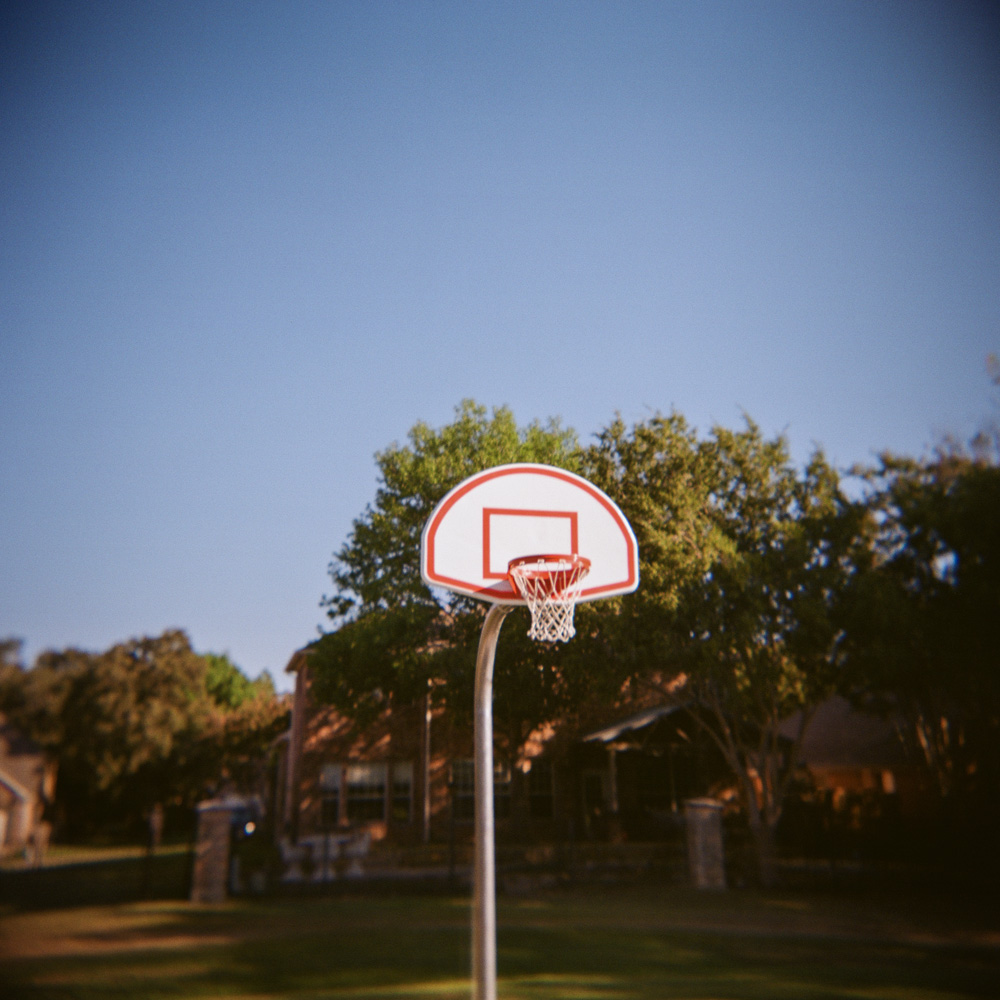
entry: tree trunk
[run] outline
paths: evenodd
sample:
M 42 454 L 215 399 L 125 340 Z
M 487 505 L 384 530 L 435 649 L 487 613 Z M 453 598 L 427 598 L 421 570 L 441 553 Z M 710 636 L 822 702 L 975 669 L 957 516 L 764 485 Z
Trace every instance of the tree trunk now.
M 745 805 L 749 827 L 754 846 L 758 877 L 760 885 L 765 888 L 773 888 L 777 883 L 777 856 L 774 824 L 769 823 L 761 811 L 752 783 L 748 782 L 744 785 L 745 793 Z
M 765 888 L 773 888 L 778 882 L 777 854 L 774 828 L 766 822 L 761 821 L 756 830 L 752 831 L 754 838 L 757 856 L 758 870 L 758 875 L 761 886 Z

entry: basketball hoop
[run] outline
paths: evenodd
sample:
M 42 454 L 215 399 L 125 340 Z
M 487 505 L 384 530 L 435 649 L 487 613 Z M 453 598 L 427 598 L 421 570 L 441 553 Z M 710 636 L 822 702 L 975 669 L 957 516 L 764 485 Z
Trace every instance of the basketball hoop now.
M 607 494 L 575 473 L 552 466 L 530 463 L 514 463 L 481 470 L 455 486 L 440 500 L 425 523 L 421 537 L 421 578 L 427 586 L 440 588 L 491 604 L 484 619 L 476 659 L 474 702 L 475 845 L 473 863 L 473 974 L 476 1000 L 496 998 L 496 886 L 493 760 L 493 672 L 497 642 L 502 622 L 513 606 L 527 605 L 533 617 L 529 637 L 546 642 L 566 641 L 575 634 L 573 619 L 576 604 L 634 592 L 639 584 L 638 544 L 624 513 Z M 526 552 L 574 553 L 569 555 L 520 555 Z
M 536 555 L 517 558 L 510 561 L 508 568 L 508 578 L 513 588 L 523 598 L 530 611 L 533 620 L 527 636 L 533 639 L 546 642 L 567 641 L 575 635 L 573 621 L 575 607 L 580 593 L 582 580 L 590 570 L 590 559 L 574 554 L 570 555 Z

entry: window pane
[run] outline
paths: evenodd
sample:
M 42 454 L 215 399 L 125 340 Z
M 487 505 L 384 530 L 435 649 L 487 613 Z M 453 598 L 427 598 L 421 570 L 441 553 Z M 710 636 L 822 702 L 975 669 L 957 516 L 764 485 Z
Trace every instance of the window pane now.
M 332 794 L 326 793 L 321 800 L 321 822 L 324 829 L 326 830 L 336 826 L 339 821 L 339 796 L 336 792 Z
M 349 822 L 359 822 L 373 820 L 383 820 L 385 816 L 385 799 L 387 767 L 386 763 L 363 763 L 349 765 L 345 768 L 347 789 L 347 811 Z
M 470 760 L 457 760 L 452 762 L 452 790 L 454 817 L 459 820 L 470 820 L 474 818 L 474 762 Z
M 412 818 L 412 801 L 413 765 L 409 762 L 397 762 L 392 765 L 392 821 L 398 823 L 410 823 Z
M 349 787 L 361 789 L 373 789 L 378 787 L 385 788 L 387 765 L 383 763 L 353 763 L 346 766 L 346 778 Z
M 474 760 L 458 760 L 452 762 L 452 798 L 455 819 L 471 820 L 475 817 Z M 494 765 L 494 816 L 499 819 L 509 817 L 510 813 L 510 801 L 511 779 L 510 769 L 501 765 Z

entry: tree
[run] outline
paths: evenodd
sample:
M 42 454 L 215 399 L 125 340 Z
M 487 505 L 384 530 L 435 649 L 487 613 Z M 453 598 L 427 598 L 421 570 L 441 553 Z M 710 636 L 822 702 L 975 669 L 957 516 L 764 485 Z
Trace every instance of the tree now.
M 942 827 L 961 841 L 963 854 L 972 857 L 976 842 L 992 855 L 1000 823 L 1000 671 L 996 624 L 1000 617 L 1000 427 L 994 419 L 985 423 L 967 445 L 948 437 L 931 455 L 919 459 L 883 454 L 876 465 L 855 470 L 865 480 L 872 539 L 869 559 L 855 576 L 848 592 L 845 647 L 856 696 L 881 707 L 899 722 L 903 741 L 925 765 L 940 798 Z M 985 362 L 992 388 L 1000 388 L 1000 360 L 992 353 Z
M 5 672 L 9 669 L 22 669 L 21 656 L 22 640 L 12 637 L 7 637 L 0 640 L 0 670 Z
M 22 640 L 12 637 L 0 638 L 0 693 L 9 687 L 18 685 L 24 669 L 21 656 L 21 651 L 23 644 Z M 0 703 L 0 710 L 2 710 L 2 703 Z
M 8 694 L 9 713 L 40 745 L 59 760 L 58 803 L 75 827 L 91 825 L 99 815 L 121 815 L 133 801 L 140 811 L 163 798 L 167 766 L 193 746 L 204 722 L 205 701 L 196 697 L 202 666 L 182 632 L 169 632 L 156 639 L 137 640 L 118 645 L 97 656 L 77 650 L 41 653 L 33 669 L 26 673 L 19 691 Z
M 995 827 L 999 818 L 996 804 L 1000 790 L 1000 658 L 996 627 L 1000 617 L 1000 468 L 997 449 L 981 434 L 970 452 L 951 444 L 923 461 L 884 454 L 876 466 L 863 471 L 868 487 L 867 504 L 872 514 L 873 540 L 870 559 L 850 586 L 847 648 L 855 689 L 860 696 L 875 697 L 884 707 L 905 720 L 904 739 L 925 762 L 953 821 L 969 826 L 991 818 Z
M 59 763 L 56 802 L 70 831 L 84 831 L 140 818 L 157 802 L 189 805 L 225 780 L 244 779 L 283 725 L 286 713 L 268 678 L 244 685 L 242 699 L 236 706 L 225 700 L 242 687 L 230 674 L 237 669 L 224 658 L 197 655 L 184 632 L 173 630 L 155 638 L 143 638 L 121 643 L 98 655 L 73 649 L 41 653 L 32 670 L 5 671 L 0 686 L 0 708 Z M 230 684 L 220 686 L 219 677 L 229 677 Z
M 468 399 L 457 408 L 454 421 L 438 430 L 419 422 L 410 431 L 407 445 L 394 444 L 376 455 L 380 482 L 374 501 L 354 523 L 351 533 L 329 568 L 336 592 L 323 600 L 335 629 L 314 644 L 311 659 L 315 694 L 362 720 L 371 718 L 393 704 L 409 704 L 426 694 L 433 680 L 435 697 L 471 709 L 475 653 L 484 613 L 483 605 L 473 599 L 430 591 L 420 576 L 420 541 L 423 527 L 437 503 L 453 486 L 483 468 L 514 462 L 545 463 L 572 470 L 580 466 L 576 435 L 556 420 L 519 427 L 509 409 L 501 407 L 490 412 Z M 558 669 L 558 653 L 545 651 L 511 629 L 498 651 L 495 720 L 501 750 L 512 757 L 535 726 L 552 718 L 566 701 L 567 686 Z
M 239 670 L 226 654 L 206 653 L 203 657 L 206 666 L 205 685 L 207 692 L 217 705 L 228 708 L 237 708 L 249 699 L 253 697 L 258 687 L 258 682 L 254 682 Z M 269 684 L 273 691 L 273 684 L 267 675 L 262 679 L 265 685 Z
M 224 656 L 205 655 L 208 665 L 206 687 L 212 702 L 208 725 L 201 740 L 207 751 L 200 770 L 203 777 L 212 776 L 217 785 L 245 792 L 256 791 L 261 787 L 270 747 L 275 738 L 287 729 L 289 721 L 288 707 L 276 691 L 271 676 L 266 671 L 252 681 Z M 219 660 L 225 663 L 230 681 L 220 688 L 217 675 L 213 676 L 213 663 L 218 670 Z M 197 789 L 201 795 L 207 789 L 204 782 Z
M 579 471 L 619 502 L 636 531 L 642 567 L 642 582 L 635 595 L 577 608 L 577 639 L 563 648 L 542 648 L 511 628 L 498 648 L 494 717 L 502 748 L 510 757 L 536 725 L 569 716 L 599 692 L 607 706 L 620 698 L 627 683 L 691 707 L 732 768 L 766 879 L 772 876 L 774 837 L 796 754 L 780 739 L 779 724 L 798 711 L 804 727 L 816 705 L 834 688 L 838 665 L 836 595 L 849 572 L 860 514 L 842 495 L 837 474 L 818 452 L 803 471 L 792 466 L 784 439 L 766 440 L 752 421 L 736 433 L 719 427 L 703 440 L 676 414 L 627 427 L 617 418 L 585 452 L 556 424 L 519 431 L 508 411 L 487 412 L 465 402 L 453 424 L 436 432 L 417 424 L 406 447 L 394 446 L 377 456 L 382 480 L 375 502 L 358 521 L 330 570 L 338 591 L 326 603 L 338 628 L 317 642 L 313 651 L 317 693 L 362 720 L 425 693 L 432 678 L 452 704 L 471 704 L 474 654 L 484 611 L 477 601 L 431 593 L 419 577 L 419 535 L 434 506 L 450 488 L 476 470 L 509 461 L 543 461 Z
M 801 713 L 800 740 L 813 710 L 835 687 L 838 659 L 835 599 L 850 567 L 849 552 L 857 540 L 858 514 L 842 495 L 837 474 L 818 451 L 801 473 L 792 465 L 784 438 L 766 439 L 750 420 L 740 432 L 717 427 L 701 440 L 679 414 L 656 417 L 629 430 L 617 419 L 585 457 L 590 477 L 617 499 L 636 530 L 643 562 L 643 582 L 636 594 L 622 600 L 620 616 L 602 626 L 606 657 L 635 682 L 657 690 L 667 701 L 688 704 L 731 768 L 757 851 L 762 881 L 773 880 L 774 835 L 793 774 L 797 746 L 786 746 L 778 728 L 790 715 Z

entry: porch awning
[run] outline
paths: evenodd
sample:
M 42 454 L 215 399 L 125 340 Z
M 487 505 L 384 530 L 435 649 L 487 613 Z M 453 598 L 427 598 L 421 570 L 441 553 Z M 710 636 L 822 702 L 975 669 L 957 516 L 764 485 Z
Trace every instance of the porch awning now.
M 582 738 L 582 742 L 610 743 L 619 739 L 624 735 L 644 728 L 678 710 L 679 706 L 660 706 L 644 710 L 626 718 L 608 727 L 589 734 Z
M 4 786 L 12 793 L 14 797 L 24 802 L 30 802 L 36 797 L 33 793 L 12 776 L 0 768 L 0 785 Z

